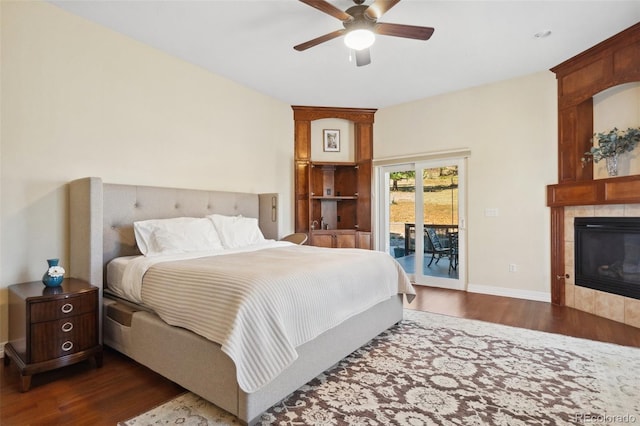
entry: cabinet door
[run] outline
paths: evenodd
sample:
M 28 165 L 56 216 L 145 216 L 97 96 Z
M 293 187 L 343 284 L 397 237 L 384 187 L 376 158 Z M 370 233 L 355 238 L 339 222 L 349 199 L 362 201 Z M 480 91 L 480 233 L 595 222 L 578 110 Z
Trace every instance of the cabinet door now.
M 311 243 L 314 246 L 331 248 L 333 247 L 333 235 L 331 234 L 312 234 Z
M 309 161 L 296 161 L 295 166 L 295 232 L 305 233 L 308 232 L 309 224 L 308 218 L 310 217 L 310 205 L 308 189 L 309 173 Z
M 337 233 L 335 237 L 334 243 L 336 248 L 356 248 L 356 238 L 355 233 L 351 233 L 347 234 Z
M 362 232 L 360 231 L 356 233 L 356 243 L 357 243 L 356 247 L 359 248 L 366 249 L 370 250 L 372 245 L 371 244 L 371 233 L 369 232 Z

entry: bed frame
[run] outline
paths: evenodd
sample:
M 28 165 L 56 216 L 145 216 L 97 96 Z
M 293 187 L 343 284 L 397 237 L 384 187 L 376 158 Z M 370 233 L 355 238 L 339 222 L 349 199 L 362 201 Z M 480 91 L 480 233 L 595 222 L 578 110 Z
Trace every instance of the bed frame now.
M 235 365 L 221 349 L 219 345 L 184 329 L 168 325 L 152 312 L 101 292 L 101 342 L 115 349 L 238 417 L 245 424 L 255 424 L 263 412 L 373 338 L 402 319 L 403 308 L 401 296 L 393 297 L 354 317 L 297 348 L 299 355 L 298 359 L 273 381 L 256 392 L 247 394 L 237 385 Z M 138 254 L 133 229 L 133 221 L 185 216 L 200 217 L 215 213 L 259 218 L 259 225 L 266 238 L 278 239 L 278 194 L 255 194 L 114 184 L 104 184 L 100 178 L 91 177 L 73 181 L 69 183 L 70 249 L 69 274 L 73 277 L 83 279 L 103 289 L 105 280 L 106 264 L 115 257 Z M 128 312 L 127 321 L 118 321 L 113 312 Z

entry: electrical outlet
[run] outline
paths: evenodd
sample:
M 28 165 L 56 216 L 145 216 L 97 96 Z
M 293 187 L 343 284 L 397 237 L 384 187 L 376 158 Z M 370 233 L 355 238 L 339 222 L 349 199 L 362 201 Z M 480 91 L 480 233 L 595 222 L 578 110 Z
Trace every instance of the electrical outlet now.
M 509 272 L 517 272 L 517 265 L 515 264 L 509 264 Z

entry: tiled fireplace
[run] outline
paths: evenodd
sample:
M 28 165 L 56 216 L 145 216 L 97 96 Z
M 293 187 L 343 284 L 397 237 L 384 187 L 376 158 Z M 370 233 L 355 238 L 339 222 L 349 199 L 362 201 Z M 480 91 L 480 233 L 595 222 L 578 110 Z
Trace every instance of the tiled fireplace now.
M 569 275 L 565 280 L 565 301 L 566 305 L 583 311 L 640 328 L 640 299 L 632 298 L 575 285 L 575 277 L 574 262 L 575 258 L 574 231 L 574 217 L 640 217 L 640 204 L 620 204 L 614 205 L 575 206 L 565 207 L 564 233 L 565 273 Z
M 591 139 L 596 132 L 604 132 L 614 128 L 637 127 L 640 123 L 640 110 L 637 103 L 640 79 L 640 22 L 552 68 L 558 83 L 558 184 L 547 185 L 547 204 L 550 208 L 551 226 L 551 299 L 554 304 L 568 306 L 629 325 L 640 328 L 640 299 L 607 292 L 575 284 L 574 217 L 614 217 L 621 218 L 640 217 L 640 158 L 635 153 L 628 169 L 616 177 L 598 176 L 597 167 L 586 167 L 581 159 L 592 146 Z

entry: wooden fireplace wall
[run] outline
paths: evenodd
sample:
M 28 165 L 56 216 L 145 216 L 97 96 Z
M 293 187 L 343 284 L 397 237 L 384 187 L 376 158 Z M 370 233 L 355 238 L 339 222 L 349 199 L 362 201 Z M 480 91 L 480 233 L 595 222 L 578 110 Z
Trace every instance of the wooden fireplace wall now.
M 593 180 L 593 167 L 582 167 L 581 159 L 584 153 L 590 149 L 593 132 L 593 96 L 606 89 L 622 84 L 640 81 L 640 22 L 631 27 L 562 63 L 551 69 L 556 75 L 558 82 L 558 184 L 547 186 L 547 204 L 551 209 L 551 299 L 553 304 L 565 305 L 565 295 L 564 210 L 566 206 L 640 203 L 640 175 L 628 176 Z

